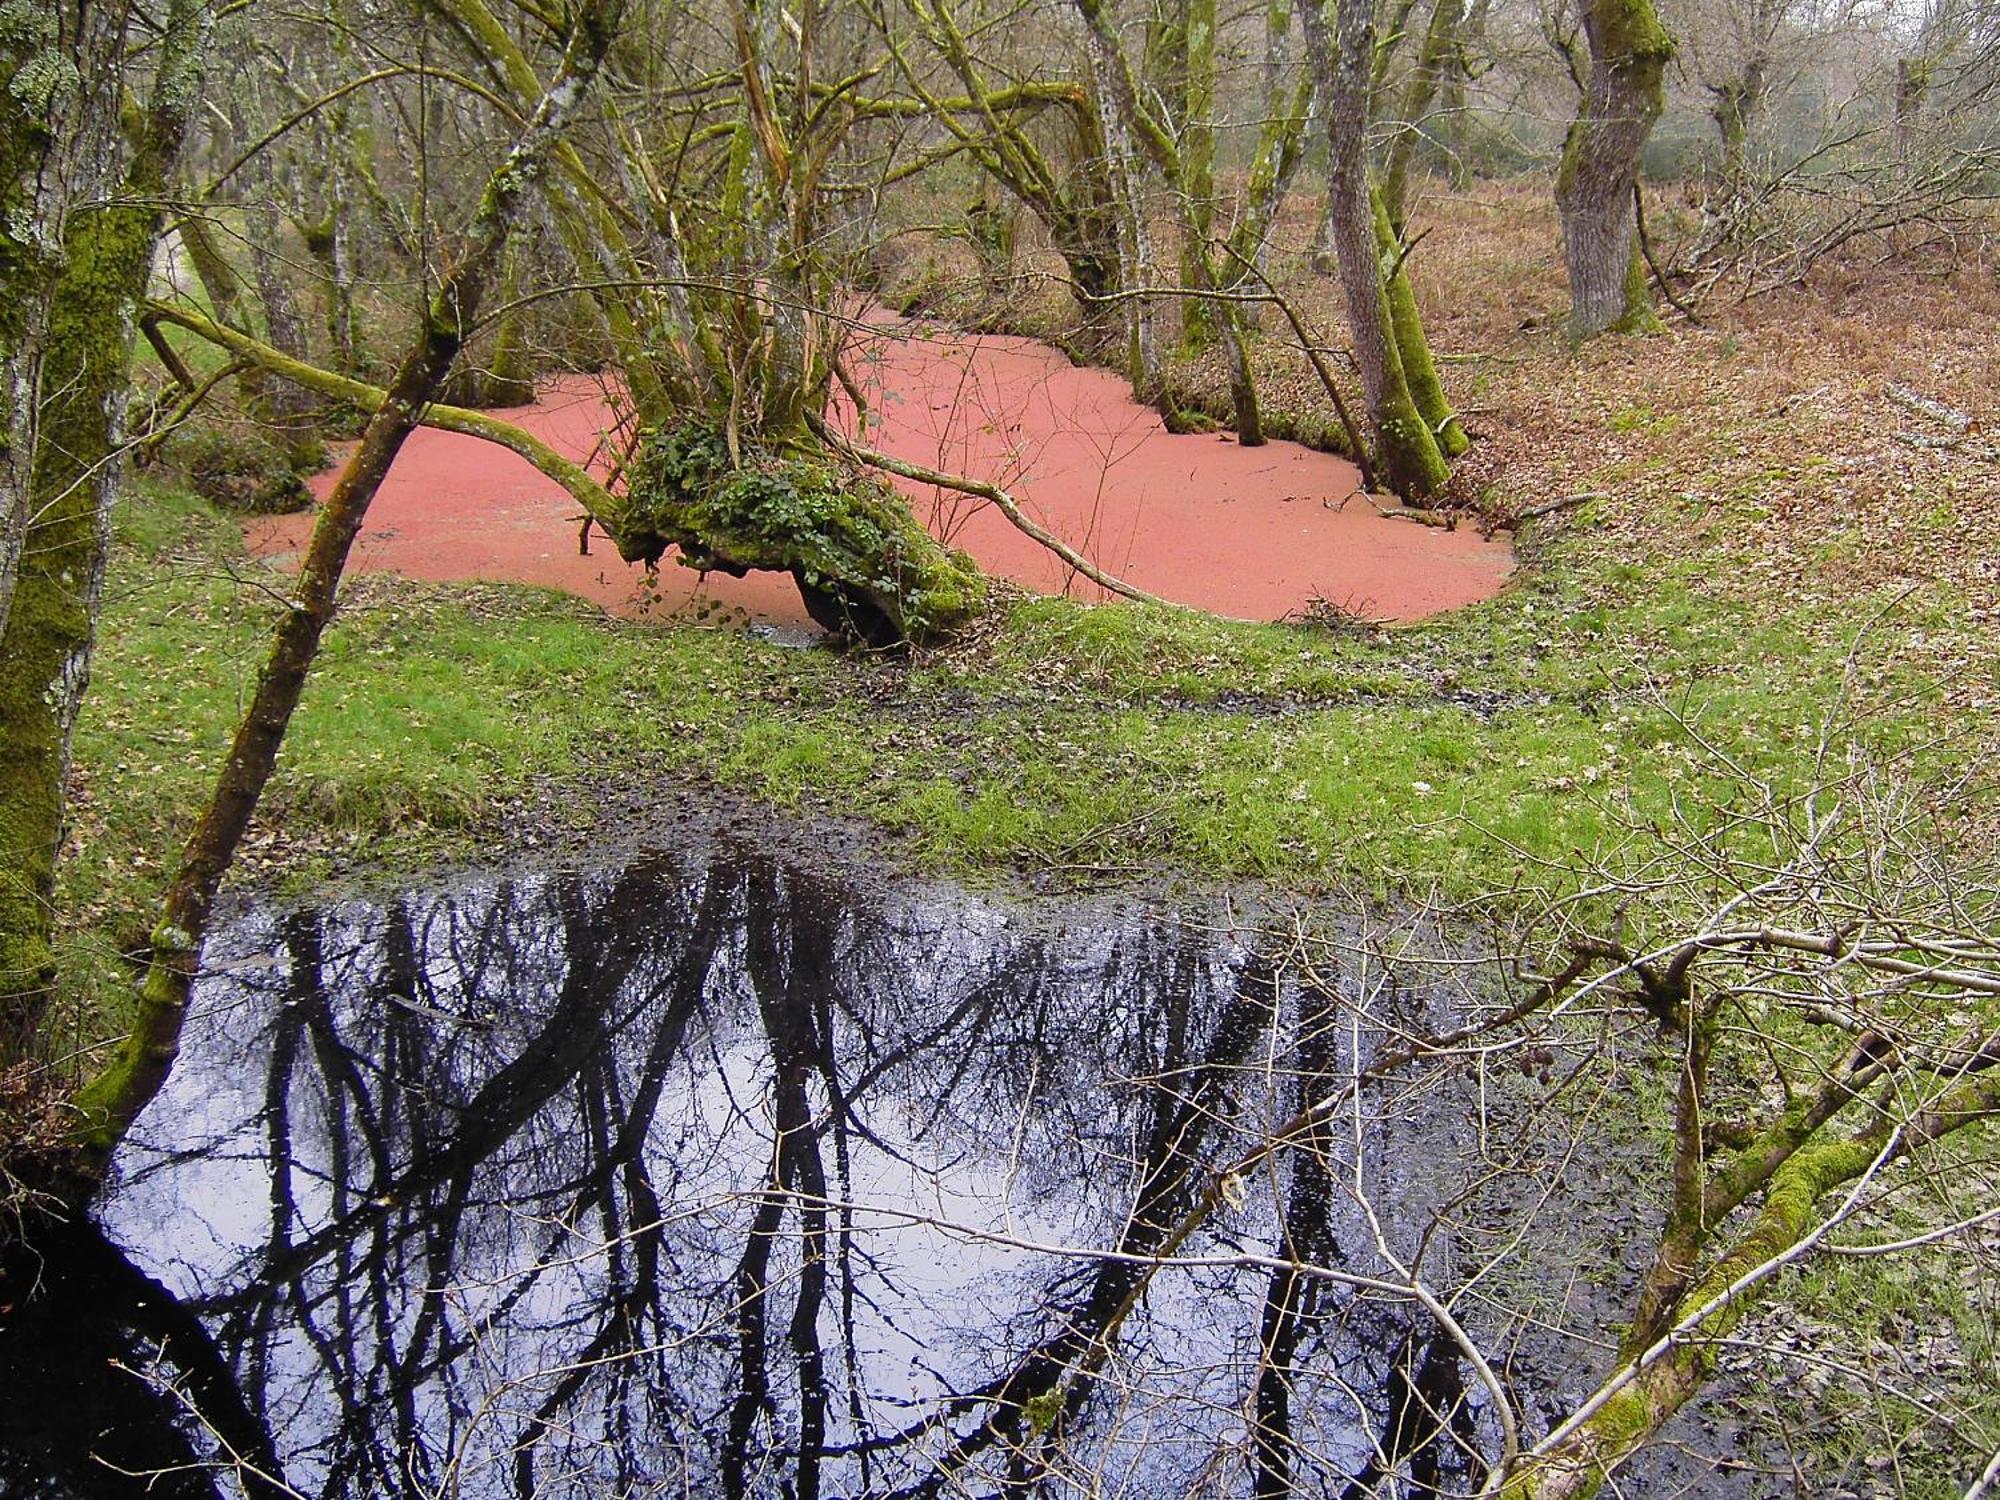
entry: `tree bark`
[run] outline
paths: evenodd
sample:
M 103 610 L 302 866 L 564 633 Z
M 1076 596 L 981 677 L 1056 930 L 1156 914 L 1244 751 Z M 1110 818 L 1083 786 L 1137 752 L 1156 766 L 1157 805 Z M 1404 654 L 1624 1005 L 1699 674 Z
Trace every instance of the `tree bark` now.
M 1174 134 L 1179 158 L 1179 180 L 1170 184 L 1182 198 L 1181 282 L 1190 288 L 1203 282 L 1207 241 L 1214 223 L 1215 87 L 1216 0 L 1166 0 L 1148 26 L 1145 65 L 1149 97 L 1159 103 L 1165 127 Z M 1219 336 L 1218 309 L 1198 298 L 1183 300 L 1181 349 L 1195 355 L 1213 346 Z
M 1389 319 L 1389 332 L 1413 402 L 1446 460 L 1460 456 L 1470 447 L 1470 440 L 1454 416 L 1432 357 L 1406 267 L 1408 248 L 1392 223 L 1380 193 L 1374 196 L 1371 206 L 1378 253 L 1385 267 L 1384 292 Z
M 252 280 L 262 312 L 264 330 L 271 345 L 287 356 L 303 361 L 312 357 L 305 324 L 280 256 L 282 223 L 267 170 L 260 156 L 246 167 L 248 194 L 243 206 L 248 234 Z M 303 388 L 280 381 L 260 391 L 260 415 L 284 432 L 286 449 L 296 462 L 307 457 L 308 448 L 318 448 L 317 422 L 322 404 Z
M 1425 137 L 1423 126 L 1439 93 L 1441 82 L 1454 66 L 1459 42 L 1459 29 L 1465 13 L 1465 0 L 1435 0 L 1423 42 L 1406 83 L 1397 110 L 1396 131 L 1384 160 L 1381 195 L 1392 228 L 1399 237 L 1405 229 L 1408 176 L 1417 147 Z
M 1329 214 L 1357 367 L 1367 400 L 1376 448 L 1376 470 L 1391 489 L 1405 498 L 1421 499 L 1440 489 L 1448 477 L 1448 464 L 1431 425 L 1413 400 L 1395 335 L 1365 157 L 1365 131 L 1369 70 L 1374 51 L 1374 18 L 1366 0 L 1341 0 L 1337 57 L 1318 8 L 1308 3 L 1304 18 L 1308 50 L 1323 99 L 1330 156 Z
M 46 325 L 22 407 L 15 416 L 33 425 L 26 453 L 10 454 L 26 480 L 19 495 L 21 541 L 0 649 L 0 1068 L 28 1055 L 56 979 L 52 947 L 54 870 L 63 835 L 70 738 L 87 681 L 112 503 L 121 475 L 135 308 L 144 291 L 163 224 L 162 207 L 190 116 L 199 102 L 201 65 L 209 19 L 208 0 L 174 0 L 162 31 L 151 98 L 138 117 L 122 185 L 110 186 L 119 103 L 117 56 L 123 27 L 98 32 L 91 7 L 64 13 L 72 45 L 104 43 L 104 50 L 81 58 L 104 71 L 82 81 L 73 127 L 85 138 L 72 159 L 83 174 L 46 277 Z
M 1721 169 L 1724 191 L 1731 200 L 1741 196 L 1747 184 L 1747 146 L 1749 133 L 1763 105 L 1769 59 L 1760 54 L 1752 54 L 1735 78 L 1709 88 L 1714 100 L 1710 114 L 1718 129 L 1721 146 Z
M 104 1068 L 79 1095 L 77 1139 L 91 1165 L 101 1169 L 124 1132 L 165 1082 L 178 1050 L 180 1033 L 213 903 L 268 780 L 336 602 L 345 562 L 380 482 L 445 378 L 472 324 L 525 196 L 539 175 L 554 139 L 575 114 L 613 37 L 623 0 L 591 0 L 578 9 L 561 65 L 520 139 L 488 181 L 475 216 L 423 318 L 422 327 L 320 513 L 299 576 L 296 595 L 278 625 L 264 666 L 204 813 L 189 839 L 163 902 L 139 992 L 133 1029 Z
M 1650 0 L 1586 0 L 1583 22 L 1591 63 L 1580 112 L 1568 131 L 1555 185 L 1572 300 L 1567 332 L 1575 342 L 1607 332 L 1643 332 L 1658 329 L 1636 241 L 1632 197 L 1644 145 L 1664 106 L 1664 72 L 1674 47 Z
M 1190 188 L 1189 163 L 1165 123 L 1139 97 L 1134 75 L 1117 33 L 1100 0 L 1074 0 L 1087 32 L 1101 86 L 1118 121 L 1137 137 L 1138 143 L 1175 193 L 1184 243 L 1194 245 L 1200 251 L 1185 260 L 1183 269 L 1194 278 L 1185 287 L 1198 300 L 1217 292 L 1222 283 L 1211 257 L 1205 233 L 1197 223 Z M 1239 304 L 1223 300 L 1214 302 L 1216 321 L 1226 346 L 1237 439 L 1242 446 L 1261 446 L 1265 441 L 1248 347 L 1252 330 Z M 1143 230 L 1144 210 L 1135 192 L 1131 206 L 1134 230 Z

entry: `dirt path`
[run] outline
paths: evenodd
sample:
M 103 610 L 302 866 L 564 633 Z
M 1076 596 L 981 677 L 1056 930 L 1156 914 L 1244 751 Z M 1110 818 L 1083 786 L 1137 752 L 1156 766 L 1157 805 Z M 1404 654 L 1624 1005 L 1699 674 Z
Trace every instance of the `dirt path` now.
M 1274 620 L 1321 598 L 1371 616 L 1411 619 L 1491 596 L 1513 567 L 1510 547 L 1467 530 L 1444 532 L 1378 516 L 1358 493 L 1358 473 L 1348 461 L 1283 442 L 1246 450 L 1224 435 L 1172 435 L 1115 374 L 1072 366 L 1060 352 L 1025 339 L 902 329 L 865 344 L 849 358 L 871 406 L 866 441 L 900 457 L 996 482 L 1012 490 L 1039 521 L 1109 572 L 1170 598 L 1235 618 Z M 425 429 L 412 436 L 379 494 L 354 554 L 354 567 L 433 580 L 513 580 L 564 588 L 629 617 L 670 615 L 808 625 L 789 577 L 760 573 L 741 580 L 663 565 L 654 584 L 594 535 L 589 556 L 578 555 L 579 507 L 518 456 L 472 438 Z M 1103 597 L 984 503 L 906 483 L 920 518 L 990 570 L 1041 592 Z M 593 451 L 607 408 L 596 380 L 573 375 L 546 384 L 536 405 L 503 414 L 579 460 Z M 258 519 L 245 528 L 253 552 L 277 559 L 301 550 L 311 515 Z

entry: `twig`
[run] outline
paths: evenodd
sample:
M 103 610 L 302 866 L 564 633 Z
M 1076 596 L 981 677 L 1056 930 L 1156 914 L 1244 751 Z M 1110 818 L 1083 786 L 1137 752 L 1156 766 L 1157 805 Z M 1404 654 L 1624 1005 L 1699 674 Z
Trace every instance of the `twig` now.
M 1635 179 L 1633 187 L 1633 197 L 1636 231 L 1643 255 L 1663 296 L 1678 311 L 1694 326 L 1703 326 L 1702 321 L 1689 305 L 1681 300 L 1672 287 L 1668 277 L 1656 258 L 1647 229 L 1643 205 L 1643 194 L 1639 183 Z
M 825 423 L 821 418 L 808 413 L 807 424 L 825 442 L 858 463 L 905 478 L 985 499 L 993 503 L 1016 528 L 1049 550 L 1084 577 L 1110 591 L 1139 602 L 1181 609 L 1188 608 L 1112 576 L 1027 517 L 1016 499 L 1006 491 L 990 483 L 920 465 L 854 443 Z
M 1596 491 L 1574 493 L 1528 507 L 1515 513 L 1513 518 L 1514 524 L 1539 518 L 1575 507 L 1591 501 L 1604 500 L 1611 498 L 1608 492 Z

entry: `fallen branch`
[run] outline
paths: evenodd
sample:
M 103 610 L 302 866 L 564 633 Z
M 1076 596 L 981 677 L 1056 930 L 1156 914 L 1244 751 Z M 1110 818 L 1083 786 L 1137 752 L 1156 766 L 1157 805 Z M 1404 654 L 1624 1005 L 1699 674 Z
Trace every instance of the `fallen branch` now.
M 1636 234 L 1644 258 L 1663 297 L 1694 326 L 1703 326 L 1702 321 L 1690 305 L 1677 295 L 1671 284 L 1668 274 L 1662 267 L 1655 255 L 1647 228 L 1640 184 L 1636 180 L 1633 185 L 1633 200 Z
M 1893 440 L 1910 447 L 1924 450 L 1956 452 L 1987 462 L 2000 462 L 2000 451 L 1994 445 L 1969 441 L 1962 437 L 1904 432 L 1897 432 L 1891 435 Z
M 1949 427 L 1962 436 L 1975 431 L 1976 423 L 1969 415 L 1932 398 L 1926 397 L 1904 386 L 1891 382 L 1884 382 L 1883 395 L 1894 403 Z
M 147 303 L 141 321 L 151 339 L 162 323 L 178 327 L 235 354 L 239 363 L 254 364 L 291 383 L 349 402 L 367 413 L 378 411 L 389 394 L 382 388 L 305 363 L 243 333 L 179 304 L 154 301 Z M 477 437 L 511 450 L 562 487 L 615 539 L 623 511 L 619 500 L 588 471 L 520 427 L 472 409 L 434 403 L 424 407 L 418 419 L 420 425 Z
M 807 423 L 822 440 L 857 463 L 921 483 L 925 483 L 991 501 L 1014 526 L 1091 581 L 1112 592 L 1139 602 L 1181 609 L 1189 608 L 1111 576 L 1026 516 L 1010 493 L 992 484 L 920 465 L 856 444 L 815 416 L 808 414 Z

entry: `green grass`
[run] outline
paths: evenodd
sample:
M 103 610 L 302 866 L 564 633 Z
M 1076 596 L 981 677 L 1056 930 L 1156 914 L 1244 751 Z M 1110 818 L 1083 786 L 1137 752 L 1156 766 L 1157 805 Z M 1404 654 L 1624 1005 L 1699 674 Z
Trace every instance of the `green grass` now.
M 928 865 L 1154 869 L 1466 897 L 1548 872 L 1723 788 L 1714 751 L 1783 786 L 1806 773 L 1806 750 L 1872 605 L 1807 616 L 1717 586 L 1717 558 L 1599 559 L 1588 532 L 1532 561 L 1506 595 L 1437 622 L 1389 632 L 1239 624 L 1175 610 L 1024 599 L 970 645 L 906 658 L 790 650 L 725 631 L 612 623 L 577 602 L 536 590 L 359 582 L 331 631 L 262 810 L 267 823 L 307 855 L 363 844 L 410 862 L 482 852 L 470 836 L 539 787 L 567 786 L 577 808 L 630 773 L 692 775 L 784 807 L 860 813 L 901 834 Z M 139 486 L 122 509 L 92 690 L 76 737 L 78 857 L 66 861 L 61 898 L 74 943 L 101 959 L 146 930 L 153 901 L 224 749 L 278 604 L 279 581 L 241 555 L 234 526 L 170 487 Z M 1890 654 L 1871 653 L 1857 686 L 1874 707 L 1867 732 L 1886 747 L 1924 744 L 1938 688 Z M 1905 603 L 1906 625 L 1949 614 L 1949 600 Z M 81 967 L 87 992 L 105 975 L 102 961 Z

